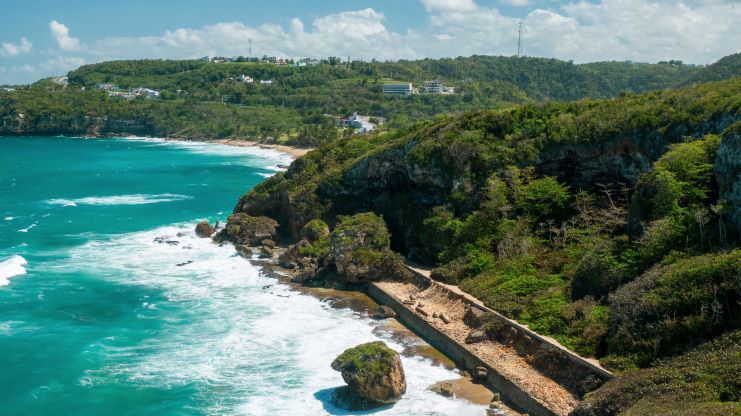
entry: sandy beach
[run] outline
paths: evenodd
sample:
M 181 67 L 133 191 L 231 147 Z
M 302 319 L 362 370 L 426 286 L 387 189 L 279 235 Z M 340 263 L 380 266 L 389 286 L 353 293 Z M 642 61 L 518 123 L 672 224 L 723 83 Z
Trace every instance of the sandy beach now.
M 226 145 L 244 147 L 257 147 L 267 149 L 272 149 L 289 154 L 295 158 L 301 157 L 313 149 L 314 148 L 299 148 L 290 146 L 275 144 L 264 144 L 252 141 L 232 139 L 220 139 L 218 140 L 211 140 L 207 142 L 214 143 L 224 144 Z

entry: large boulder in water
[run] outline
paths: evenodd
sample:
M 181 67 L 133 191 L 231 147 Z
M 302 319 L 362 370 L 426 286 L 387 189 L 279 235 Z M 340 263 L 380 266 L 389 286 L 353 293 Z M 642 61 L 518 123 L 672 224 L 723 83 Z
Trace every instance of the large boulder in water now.
M 399 354 L 387 346 L 384 342 L 378 341 L 356 346 L 345 351 L 333 361 L 331 365 L 334 370 L 340 371 L 347 386 L 336 389 L 332 396 L 334 403 L 339 407 L 349 410 L 365 410 L 396 402 L 406 391 L 406 382 L 404 372 Z
M 266 216 L 255 217 L 242 213 L 238 213 L 228 217 L 227 224 L 223 230 L 217 235 L 216 239 L 220 241 L 230 241 L 236 244 L 240 244 L 254 247 L 262 245 L 262 241 L 267 239 L 271 240 L 275 240 L 278 223 L 274 220 Z
M 210 237 L 214 234 L 215 230 L 216 229 L 212 226 L 206 221 L 202 221 L 197 224 L 197 225 L 195 229 L 195 232 L 198 237 L 205 238 Z

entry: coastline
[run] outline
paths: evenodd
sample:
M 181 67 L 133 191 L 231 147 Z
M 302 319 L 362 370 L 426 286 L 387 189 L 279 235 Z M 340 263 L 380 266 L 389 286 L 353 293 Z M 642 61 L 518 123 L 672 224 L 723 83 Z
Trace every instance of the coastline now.
M 254 147 L 262 149 L 272 149 L 289 155 L 295 159 L 300 157 L 315 149 L 313 148 L 303 148 L 286 145 L 276 144 L 266 144 L 244 139 L 204 139 L 206 138 L 199 139 L 183 137 L 168 137 L 146 136 L 113 133 L 102 135 L 95 134 L 91 135 L 84 134 L 80 135 L 72 134 L 41 134 L 37 137 L 73 137 L 94 139 L 99 138 L 131 138 L 154 139 L 177 142 L 188 142 L 210 144 L 219 144 L 237 147 Z M 19 135 L 0 135 L 0 138 L 5 137 L 13 137 L 24 136 L 27 134 Z M 28 133 L 27 136 L 37 136 L 36 134 Z
M 421 357 L 431 361 L 433 365 L 440 366 L 450 370 L 455 369 L 462 372 L 458 378 L 439 381 L 427 387 L 441 396 L 466 401 L 472 404 L 488 407 L 498 393 L 484 384 L 476 382 L 447 355 L 429 343 L 401 320 L 394 317 L 378 320 L 379 325 L 374 332 L 385 333 L 405 347 L 399 354 L 408 357 Z M 294 275 L 293 270 L 283 268 L 277 261 L 278 254 L 284 251 L 285 247 L 278 246 L 273 251 L 273 257 L 265 259 L 255 255 L 251 258 L 242 256 L 254 266 L 258 267 L 263 274 L 276 280 L 277 284 L 287 286 L 292 291 L 313 297 L 321 301 L 326 302 L 333 308 L 340 309 L 349 309 L 367 318 L 371 318 L 376 308 L 381 304 L 371 297 L 366 291 L 350 289 L 346 290 L 329 287 L 315 287 L 307 286 L 291 281 Z M 521 414 L 503 405 L 502 415 L 515 416 Z
M 217 140 L 200 141 L 206 143 L 215 143 L 238 147 L 256 147 L 266 149 L 271 149 L 289 154 L 296 159 L 315 149 L 312 148 L 301 148 L 277 144 L 264 144 L 257 142 L 245 140 L 231 139 L 215 139 Z M 197 141 L 199 140 L 177 139 L 173 139 L 171 140 L 188 141 Z

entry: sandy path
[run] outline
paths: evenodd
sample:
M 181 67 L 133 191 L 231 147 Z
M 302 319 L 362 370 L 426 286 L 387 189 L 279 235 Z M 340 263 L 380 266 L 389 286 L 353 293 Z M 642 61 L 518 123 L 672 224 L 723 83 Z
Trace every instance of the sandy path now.
M 427 321 L 439 330 L 463 346 L 484 361 L 498 372 L 537 399 L 557 415 L 567 415 L 578 405 L 578 399 L 558 383 L 542 374 L 530 365 L 511 348 L 494 341 L 487 341 L 474 344 L 465 344 L 465 340 L 471 330 L 463 321 L 463 317 L 468 307 L 464 301 L 459 299 L 453 300 L 439 287 L 433 286 L 423 290 L 411 283 L 389 282 L 380 282 L 375 285 L 400 301 L 409 300 L 411 294 L 421 307 L 430 315 L 426 317 L 414 311 L 415 305 L 405 305 L 405 307 Z M 433 318 L 433 312 L 445 314 L 451 321 L 447 324 L 438 318 Z

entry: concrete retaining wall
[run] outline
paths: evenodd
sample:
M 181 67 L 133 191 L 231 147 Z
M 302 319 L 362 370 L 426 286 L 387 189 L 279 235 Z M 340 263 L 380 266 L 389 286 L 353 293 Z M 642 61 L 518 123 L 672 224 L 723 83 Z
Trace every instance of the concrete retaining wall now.
M 421 317 L 414 313 L 393 297 L 371 282 L 367 288 L 368 295 L 380 304 L 391 307 L 396 313 L 399 320 L 431 345 L 441 351 L 461 368 L 468 369 L 473 369 L 477 367 L 486 367 L 488 375 L 484 383 L 491 389 L 501 392 L 506 403 L 517 410 L 524 411 L 536 416 L 550 416 L 554 414 L 539 401 L 531 396 L 509 380 L 497 372 L 462 345 L 456 342 L 437 329 Z
M 413 274 L 415 278 L 425 286 L 435 286 L 452 298 L 460 298 L 471 307 L 474 307 L 486 313 L 512 330 L 516 331 L 538 344 L 543 348 L 553 351 L 560 361 L 564 361 L 584 378 L 588 377 L 592 379 L 592 388 L 587 389 L 588 391 L 595 389 L 605 382 L 610 380 L 615 377 L 612 373 L 546 338 L 513 320 L 481 304 L 472 301 L 463 297 L 459 294 L 452 291 L 444 285 L 437 282 L 414 269 L 407 266 L 407 270 Z M 578 389 L 569 389 L 579 396 L 582 396 L 585 392 Z M 557 377 L 553 377 L 556 381 L 563 382 Z

